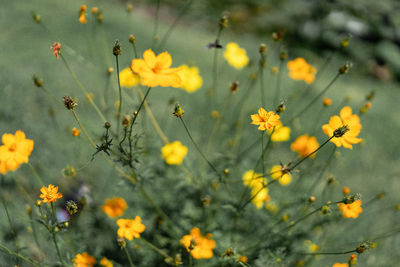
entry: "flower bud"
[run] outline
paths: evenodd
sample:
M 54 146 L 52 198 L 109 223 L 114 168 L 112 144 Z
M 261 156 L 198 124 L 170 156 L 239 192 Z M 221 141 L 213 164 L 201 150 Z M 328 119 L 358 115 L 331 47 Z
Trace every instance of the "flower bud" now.
M 230 87 L 230 91 L 233 93 L 236 93 L 234 92 L 238 91 L 239 87 L 237 86 L 239 86 L 239 82 L 237 81 L 236 81 L 232 83 Z
M 108 67 L 110 68 L 107 68 L 107 72 L 110 76 L 113 72 L 115 70 L 111 67 Z
M 343 191 L 342 189 L 344 195 L 348 195 L 350 192 L 350 188 L 348 187 L 343 187 Z
M 43 80 L 40 78 L 34 75 L 33 78 L 34 84 L 38 87 L 42 87 L 43 85 Z
M 26 205 L 26 211 L 29 216 L 32 214 L 32 209 L 30 205 Z
M 334 137 L 338 138 L 343 136 L 344 134 L 350 130 L 347 125 L 344 125 L 344 126 L 337 128 L 334 132 L 334 134 L 333 132 Z
M 322 205 L 321 212 L 323 215 L 329 215 L 331 213 L 331 209 L 328 205 L 324 205 L 323 207 Z
M 266 50 L 266 44 L 262 43 L 259 48 L 259 51 L 261 55 L 264 55 Z
M 91 10 L 92 15 L 93 14 L 97 14 L 98 12 L 98 8 L 97 7 L 93 7 Z
M 101 23 L 103 22 L 104 18 L 104 16 L 102 12 L 98 12 L 97 19 L 98 22 Z
M 126 246 L 126 242 L 124 238 L 118 238 L 117 241 L 118 246 L 122 248 L 124 248 Z
M 134 35 L 132 33 L 129 37 L 129 41 L 132 45 L 133 44 L 136 42 L 136 39 Z
M 178 103 L 176 103 L 175 106 L 173 115 L 177 117 L 183 117 L 184 113 L 184 110 L 182 109 Z
M 111 127 L 111 124 L 108 122 L 105 122 L 104 126 L 107 130 L 108 129 Z
M 125 127 L 129 126 L 131 118 L 132 117 L 128 114 L 124 116 L 122 122 L 123 127 Z
M 219 22 L 220 27 L 222 28 L 226 28 L 228 24 L 228 20 L 226 15 L 225 15 L 223 16 L 222 16 Z
M 287 51 L 281 51 L 280 56 L 280 60 L 283 61 L 287 59 L 288 55 Z
M 77 106 L 77 105 L 76 101 L 72 99 L 72 98 L 68 96 L 64 96 L 63 98 L 64 102 L 64 106 L 69 110 L 75 109 L 73 108 Z
M 78 211 L 78 206 L 75 201 L 69 200 L 71 201 L 67 201 L 66 206 L 66 208 L 69 214 L 72 215 L 76 214 Z
M 42 201 L 40 200 L 36 200 L 35 204 L 38 208 L 39 207 L 42 205 Z
M 310 196 L 309 198 L 309 202 L 312 203 L 314 203 L 316 199 L 315 196 Z
M 113 49 L 112 49 L 114 57 L 115 56 L 117 56 L 121 55 L 121 49 L 119 41 L 117 40 L 114 45 Z
M 39 14 L 35 13 L 33 14 L 33 18 L 36 23 L 40 23 L 41 21 L 41 16 Z
M 205 205 L 205 207 L 209 206 L 209 205 L 211 201 L 211 197 L 208 195 L 207 195 L 203 197 L 202 196 L 201 201 L 204 207 Z
M 332 104 L 332 100 L 326 97 L 324 97 L 323 101 L 323 105 L 326 107 L 331 105 Z
M 347 47 L 349 44 L 350 36 L 348 36 L 344 37 L 341 41 L 340 46 L 343 48 Z
M 346 63 L 339 68 L 339 73 L 342 74 L 347 74 L 352 66 L 352 63 L 350 62 L 348 62 Z

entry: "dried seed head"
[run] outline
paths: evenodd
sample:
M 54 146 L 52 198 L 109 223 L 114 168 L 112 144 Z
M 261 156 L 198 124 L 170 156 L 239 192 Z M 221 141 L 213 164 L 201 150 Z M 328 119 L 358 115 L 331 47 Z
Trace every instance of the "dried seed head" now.
M 76 101 L 72 99 L 72 98 L 68 96 L 64 96 L 63 98 L 64 104 L 64 106 L 69 110 L 75 109 L 73 108 L 77 106 L 77 105 Z
M 113 51 L 113 55 L 116 56 L 122 55 L 121 54 L 121 49 L 120 44 L 118 40 L 117 39 L 112 50 Z

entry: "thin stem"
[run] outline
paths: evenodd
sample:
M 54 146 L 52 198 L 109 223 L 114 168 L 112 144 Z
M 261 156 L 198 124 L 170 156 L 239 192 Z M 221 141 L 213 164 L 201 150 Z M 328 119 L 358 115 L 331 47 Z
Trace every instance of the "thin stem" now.
M 298 254 L 305 255 L 315 255 L 313 256 L 320 255 L 335 255 L 348 254 L 356 252 L 355 248 L 354 250 L 347 251 L 341 252 L 323 252 L 307 253 L 300 253 Z
M 261 151 L 262 171 L 263 175 L 265 172 L 265 168 L 264 153 L 265 155 L 264 146 L 264 132 L 266 131 L 262 131 L 261 136 Z M 272 137 L 272 134 L 271 135 Z
M 277 106 L 278 105 L 279 105 L 280 91 L 281 83 L 281 79 L 284 60 L 280 60 L 278 76 L 277 77 L 276 88 L 274 100 L 273 104 Z
M 91 97 L 88 97 L 89 93 L 87 91 L 81 83 L 74 72 L 73 72 L 63 55 L 61 53 L 59 54 L 63 62 L 67 69 L 70 73 L 76 83 L 81 90 L 88 99 L 90 103 L 96 111 L 99 116 L 103 121 L 104 123 L 107 121 L 104 116 L 100 110 L 94 102 Z
M 316 187 L 317 183 L 318 183 L 328 167 L 332 161 L 334 155 L 337 148 L 335 145 L 334 147 L 326 162 L 325 166 L 322 169 L 317 178 L 314 182 L 309 190 L 310 194 L 311 195 L 313 191 L 312 190 Z
M 132 259 L 128 250 L 126 246 L 124 246 L 124 250 L 126 254 L 131 267 L 135 267 L 134 266 Z
M 4 209 L 6 213 L 7 218 L 10 228 L 11 233 L 13 237 L 16 248 L 17 253 L 19 253 L 19 247 L 16 233 L 12 222 L 11 219 L 6 202 L 4 198 L 2 196 L 1 199 Z M 18 265 L 18 260 L 17 263 Z
M 65 267 L 65 265 L 62 259 L 62 257 L 57 243 L 56 238 L 56 234 L 54 233 L 52 233 L 52 237 L 54 244 L 56 248 L 57 253 L 60 261 L 62 265 L 63 266 Z
M 120 119 L 122 107 L 122 95 L 120 83 L 119 72 L 119 68 L 118 55 L 116 55 L 115 58 L 116 58 L 117 76 L 118 85 L 119 93 L 119 101 L 117 117 L 117 140 L 119 140 L 119 135 L 120 123 Z
M 26 257 L 18 253 L 11 250 L 5 246 L 1 244 L 0 243 L 0 248 L 1 248 L 11 255 L 15 256 L 31 264 L 36 267 L 39 267 L 39 263 L 29 259 Z
M 95 148 L 96 148 L 96 146 L 93 140 L 92 139 L 88 134 L 86 130 L 81 123 L 74 109 L 71 109 L 71 111 L 80 128 L 81 128 L 87 138 L 92 146 Z
M 166 259 L 171 259 L 171 257 L 163 251 L 157 247 L 147 240 L 142 237 L 140 237 L 140 240 L 146 244 L 148 246 L 161 255 Z
M 137 50 L 136 47 L 135 43 L 132 43 L 133 53 L 134 51 L 134 57 L 137 58 L 138 58 Z
M 28 165 L 31 170 L 33 174 L 40 186 L 44 186 L 44 184 L 41 178 L 35 169 L 30 162 L 29 164 L 28 162 Z

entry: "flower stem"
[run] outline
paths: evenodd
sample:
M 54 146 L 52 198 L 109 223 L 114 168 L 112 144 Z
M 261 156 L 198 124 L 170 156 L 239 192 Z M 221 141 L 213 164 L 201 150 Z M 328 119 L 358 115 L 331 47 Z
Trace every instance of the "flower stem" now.
M 11 219 L 8 209 L 7 204 L 2 195 L 1 197 L 0 197 L 5 211 L 6 213 L 7 218 L 10 228 L 11 233 L 13 237 L 16 249 L 16 253 L 18 254 L 20 249 L 19 246 L 16 233 L 12 222 Z M 17 266 L 18 264 L 18 259 L 17 261 Z
M 126 254 L 131 267 L 135 267 L 134 266 L 132 259 L 128 250 L 126 246 L 124 246 L 124 250 Z
M 307 253 L 301 253 L 301 255 L 312 255 L 316 256 L 319 255 L 337 255 L 348 254 L 356 252 L 355 248 L 354 250 L 347 251 L 341 252 L 323 252 Z
M 164 260 L 171 259 L 171 257 L 163 251 L 157 247 L 147 240 L 142 237 L 140 237 L 140 240 L 146 244 L 148 246 L 161 255 L 166 259 Z
M 57 253 L 62 266 L 65 267 L 65 265 L 62 259 L 62 258 L 58 245 L 56 238 L 56 234 L 54 233 L 52 233 L 52 237 Z
M 119 68 L 118 55 L 115 56 L 116 60 L 117 76 L 118 89 L 119 95 L 119 101 L 117 117 L 117 140 L 119 140 L 120 121 L 121 112 L 122 108 L 122 95 L 120 83 L 119 72 Z
M 11 255 L 15 256 L 25 261 L 26 262 L 31 264 L 36 267 L 39 267 L 39 263 L 36 262 L 18 253 L 11 250 L 5 246 L 1 244 L 0 243 L 0 248 L 1 248 Z
M 29 164 L 28 162 L 28 165 L 36 179 L 40 186 L 44 186 L 44 184 L 41 178 L 35 169 L 30 162 Z
M 283 70 L 283 66 L 284 60 L 280 60 L 278 76 L 277 75 L 276 88 L 275 95 L 273 105 L 277 106 L 278 104 L 279 106 L 280 91 L 281 83 L 281 79 Z

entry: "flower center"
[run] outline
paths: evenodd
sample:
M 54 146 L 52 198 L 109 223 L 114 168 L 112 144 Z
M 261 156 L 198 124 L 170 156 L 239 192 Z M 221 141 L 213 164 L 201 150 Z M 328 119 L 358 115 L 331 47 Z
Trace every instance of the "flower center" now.
M 8 149 L 11 153 L 12 152 L 16 151 L 17 147 L 16 143 L 13 143 L 12 145 L 8 147 Z

